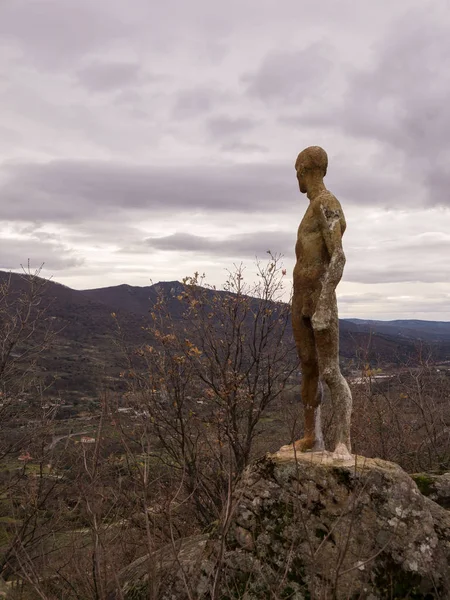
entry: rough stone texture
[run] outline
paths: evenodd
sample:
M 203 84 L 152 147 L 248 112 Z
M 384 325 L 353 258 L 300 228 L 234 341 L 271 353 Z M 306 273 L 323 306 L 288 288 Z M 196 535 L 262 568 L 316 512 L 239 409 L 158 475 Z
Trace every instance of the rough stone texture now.
M 342 276 L 346 259 L 342 247 L 342 237 L 346 228 L 345 218 L 340 203 L 332 193 L 326 189 L 323 180 L 327 170 L 328 160 L 326 152 L 321 147 L 313 146 L 302 151 L 297 158 L 295 165 L 300 192 L 308 194 L 309 204 L 298 229 L 296 248 L 296 263 L 293 274 L 294 288 L 292 306 L 293 331 L 302 368 L 302 388 L 301 393 L 304 410 L 305 435 L 294 444 L 299 451 L 323 449 L 320 420 L 321 393 L 318 380 L 323 379 L 329 388 L 336 422 L 336 433 L 335 450 L 336 456 L 350 456 L 350 421 L 352 401 L 350 389 L 339 369 L 339 328 L 337 304 L 335 290 Z
M 190 597 L 198 600 L 211 598 L 211 591 L 215 584 L 218 599 L 244 598 L 250 600 L 265 598 L 288 598 L 300 600 L 412 598 L 426 600 L 450 598 L 450 513 L 421 494 L 413 480 L 397 465 L 380 460 L 357 457 L 349 461 L 336 460 L 330 452 L 294 454 L 291 448 L 268 456 L 247 468 L 234 494 L 232 513 L 224 530 L 212 532 L 208 541 L 204 536 L 182 541 L 180 554 L 174 559 L 173 548 L 168 548 L 159 553 L 157 561 L 164 567 L 159 575 L 161 598 L 165 600 L 187 600 L 186 584 L 190 589 Z M 148 598 L 148 589 L 137 576 L 136 568 L 128 568 L 127 582 L 124 588 L 126 600 Z
M 412 478 L 416 483 L 421 493 L 440 505 L 447 509 L 450 509 L 450 472 L 438 475 L 437 474 L 421 473 L 411 475 Z

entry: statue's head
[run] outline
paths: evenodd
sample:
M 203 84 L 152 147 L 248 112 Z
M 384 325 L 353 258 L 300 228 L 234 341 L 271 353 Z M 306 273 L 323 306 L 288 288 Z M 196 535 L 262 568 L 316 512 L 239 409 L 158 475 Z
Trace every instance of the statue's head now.
M 318 146 L 310 146 L 302 151 L 298 156 L 295 164 L 300 190 L 303 194 L 307 192 L 307 179 L 311 176 L 323 178 L 326 175 L 328 163 L 328 158 L 324 149 Z

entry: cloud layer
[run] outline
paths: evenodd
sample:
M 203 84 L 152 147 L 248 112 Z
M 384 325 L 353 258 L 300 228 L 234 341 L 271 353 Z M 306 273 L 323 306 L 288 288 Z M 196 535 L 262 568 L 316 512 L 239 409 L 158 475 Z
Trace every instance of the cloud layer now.
M 317 143 L 327 149 L 330 164 L 326 182 L 342 203 L 349 224 L 344 240 L 348 262 L 340 289 L 341 309 L 346 316 L 384 317 L 403 315 L 450 319 L 450 308 L 444 309 L 450 290 L 448 261 L 450 221 L 450 149 L 450 80 L 448 76 L 450 15 L 446 0 L 423 4 L 419 0 L 340 2 L 325 0 L 317 5 L 286 0 L 282 6 L 271 1 L 231 0 L 225 5 L 199 0 L 156 3 L 135 0 L 132 10 L 120 0 L 4 0 L 0 5 L 0 229 L 2 233 L 0 268 L 17 269 L 29 258 L 46 263 L 47 273 L 70 285 L 87 288 L 118 283 L 145 284 L 150 280 L 181 278 L 199 268 L 206 270 L 211 282 L 219 285 L 232 262 L 248 261 L 248 277 L 253 277 L 252 258 L 269 250 L 283 253 L 288 271 L 292 268 L 296 229 L 308 202 L 298 191 L 292 164 L 301 148 Z

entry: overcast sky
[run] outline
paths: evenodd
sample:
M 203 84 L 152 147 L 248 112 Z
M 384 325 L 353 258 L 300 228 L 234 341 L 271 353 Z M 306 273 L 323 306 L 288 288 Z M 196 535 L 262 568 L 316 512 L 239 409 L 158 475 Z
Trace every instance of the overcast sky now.
M 299 192 L 293 166 L 298 152 L 308 145 L 322 145 L 329 154 L 329 169 L 325 183 L 341 202 L 349 225 L 343 241 L 348 262 L 338 292 L 340 313 L 342 317 L 450 319 L 450 11 L 448 0 L 307 0 L 163 0 L 0 0 L 0 268 L 16 270 L 29 259 L 34 267 L 45 261 L 44 274 L 78 290 L 119 284 L 148 285 L 151 281 L 180 279 L 198 269 L 211 284 L 221 285 L 233 263 L 244 263 L 251 280 L 255 255 L 265 259 L 267 249 L 284 255 L 288 284 L 292 273 L 296 230 L 308 203 Z

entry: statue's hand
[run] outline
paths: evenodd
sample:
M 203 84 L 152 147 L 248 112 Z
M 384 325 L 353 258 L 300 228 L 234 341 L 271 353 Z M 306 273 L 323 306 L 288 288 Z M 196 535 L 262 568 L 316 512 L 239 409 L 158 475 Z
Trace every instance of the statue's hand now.
M 319 331 L 327 329 L 329 327 L 331 318 L 331 313 L 330 309 L 325 308 L 320 302 L 317 308 L 311 319 L 312 325 L 314 330 Z

